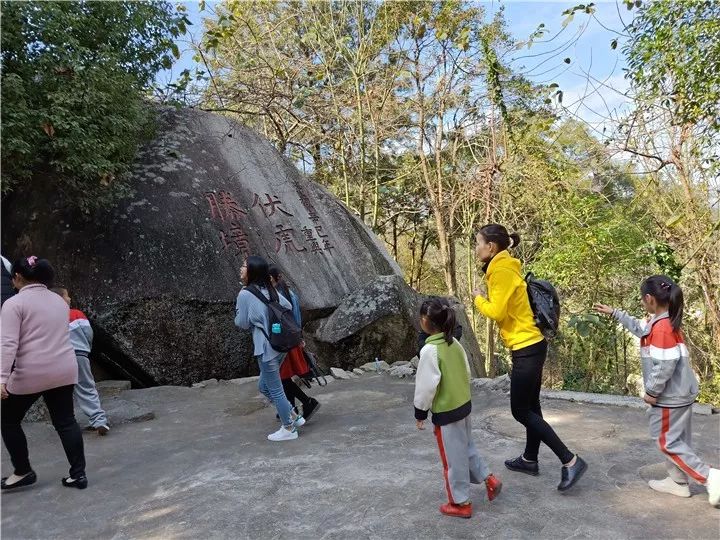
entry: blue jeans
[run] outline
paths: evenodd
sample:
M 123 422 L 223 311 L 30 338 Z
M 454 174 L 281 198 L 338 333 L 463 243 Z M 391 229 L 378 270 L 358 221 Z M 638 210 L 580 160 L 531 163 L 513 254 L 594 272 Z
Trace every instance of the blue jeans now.
M 292 407 L 285 394 L 280 377 L 279 371 L 284 355 L 281 354 L 268 361 L 263 361 L 261 356 L 256 356 L 260 371 L 258 386 L 259 391 L 273 403 L 284 426 L 289 426 L 293 423 L 291 415 Z

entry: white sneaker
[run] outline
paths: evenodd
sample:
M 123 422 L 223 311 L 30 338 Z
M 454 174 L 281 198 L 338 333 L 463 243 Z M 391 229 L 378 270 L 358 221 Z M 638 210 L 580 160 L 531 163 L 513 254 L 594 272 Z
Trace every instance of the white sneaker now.
M 707 478 L 706 485 L 705 483 L 708 494 L 708 500 L 711 505 L 716 507 L 720 506 L 720 470 L 711 468 Z
M 291 431 L 281 426 L 279 430 L 271 434 L 266 438 L 271 441 L 280 441 L 293 440 L 298 438 L 298 434 L 294 427 Z
M 306 421 L 303 416 L 299 416 L 301 415 L 297 416 L 293 422 L 294 427 L 298 428 L 299 427 L 303 426 L 306 422 Z
M 687 498 L 691 496 L 688 484 L 678 484 L 668 476 L 662 480 L 650 480 L 648 483 L 649 487 L 655 491 L 674 495 L 679 497 L 683 497 Z

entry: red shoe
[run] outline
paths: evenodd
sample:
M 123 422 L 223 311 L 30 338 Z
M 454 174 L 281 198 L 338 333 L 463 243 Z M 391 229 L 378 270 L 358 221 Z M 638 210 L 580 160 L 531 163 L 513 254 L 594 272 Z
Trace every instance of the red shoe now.
M 463 505 L 459 505 L 450 503 L 447 503 L 440 506 L 440 512 L 446 515 L 456 517 L 467 518 L 471 518 L 472 514 L 472 504 Z
M 492 474 L 490 474 L 485 481 L 487 492 L 489 502 L 493 500 L 500 494 L 502 488 L 502 484 L 501 480 L 497 478 Z

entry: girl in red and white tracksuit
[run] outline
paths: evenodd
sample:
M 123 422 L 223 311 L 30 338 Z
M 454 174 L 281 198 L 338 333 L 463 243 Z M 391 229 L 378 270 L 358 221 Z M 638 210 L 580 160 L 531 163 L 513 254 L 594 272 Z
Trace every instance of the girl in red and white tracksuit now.
M 692 428 L 692 405 L 698 394 L 698 382 L 692 370 L 681 327 L 684 300 L 681 288 L 669 277 L 662 275 L 648 277 L 641 285 L 642 303 L 651 317 L 648 323 L 633 318 L 624 311 L 600 304 L 594 306 L 597 311 L 613 316 L 629 331 L 640 338 L 640 352 L 645 390 L 644 401 L 652 406 L 649 412 L 650 433 L 667 459 L 668 477 L 662 480 L 651 480 L 648 485 L 656 491 L 690 498 L 689 478 L 707 487 L 710 504 L 717 507 L 720 503 L 720 470 L 712 468 L 697 455 L 691 446 Z

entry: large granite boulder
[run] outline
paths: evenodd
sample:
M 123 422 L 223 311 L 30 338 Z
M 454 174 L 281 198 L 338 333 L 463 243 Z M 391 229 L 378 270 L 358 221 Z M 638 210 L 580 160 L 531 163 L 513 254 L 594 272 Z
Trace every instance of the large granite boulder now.
M 325 189 L 306 179 L 266 139 L 224 117 L 196 111 L 167 109 L 160 112 L 159 136 L 140 152 L 132 180 L 133 194 L 110 208 L 102 209 L 90 218 L 67 210 L 60 196 L 39 188 L 8 203 L 13 211 L 3 213 L 2 246 L 11 255 L 33 253 L 50 259 L 79 307 L 87 312 L 96 330 L 96 357 L 115 368 L 110 371 L 139 385 L 190 383 L 213 377 L 227 379 L 256 373 L 249 334 L 237 331 L 233 324 L 234 302 L 240 286 L 239 269 L 247 254 L 258 254 L 281 266 L 300 296 L 307 321 L 331 314 L 348 293 L 361 289 L 381 276 L 400 276 L 400 269 L 374 234 Z
M 389 362 L 410 361 L 417 353 L 419 325 L 418 314 L 421 303 L 426 297 L 411 289 L 400 276 L 382 276 L 344 297 L 343 301 L 329 317 L 316 321 L 306 328 L 310 345 L 317 352 L 319 361 L 326 366 L 339 366 L 347 370 L 362 366 L 377 359 Z M 461 342 L 467 351 L 473 376 L 484 376 L 484 360 L 462 304 L 454 299 L 450 299 L 463 330 Z

